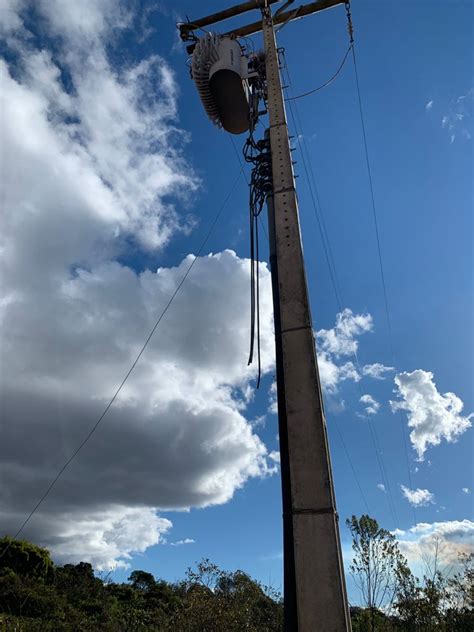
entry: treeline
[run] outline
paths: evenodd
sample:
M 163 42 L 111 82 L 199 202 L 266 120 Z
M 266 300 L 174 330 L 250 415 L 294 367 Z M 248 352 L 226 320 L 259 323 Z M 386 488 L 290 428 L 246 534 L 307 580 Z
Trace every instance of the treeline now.
M 189 569 L 184 580 L 174 584 L 155 579 L 151 573 L 138 570 L 132 572 L 127 583 L 115 583 L 107 576 L 96 576 L 91 565 L 87 563 L 54 565 L 47 551 L 28 542 L 3 538 L 0 542 L 0 582 L 0 630 L 51 632 L 121 631 L 128 632 L 145 630 L 182 632 L 253 631 L 271 632 L 282 630 L 283 612 L 282 602 L 278 594 L 264 587 L 241 571 L 225 572 L 207 560 L 202 561 L 195 569 Z
M 243 630 L 259 632 L 281 631 L 283 627 L 283 602 L 278 592 L 262 585 L 241 571 L 225 572 L 208 560 L 204 560 L 188 571 L 184 580 L 174 583 L 158 580 L 150 573 L 139 570 L 131 572 L 127 583 L 115 583 L 106 575 L 96 575 L 89 563 L 54 565 L 48 551 L 31 543 L 6 537 L 0 540 L 0 630 L 11 632 L 29 631 L 54 632 L 110 631 L 239 632 Z M 442 569 L 440 552 L 437 546 L 430 559 L 425 559 L 425 573 L 421 580 L 412 574 L 393 534 L 380 527 L 376 521 L 368 516 L 354 517 L 347 522 L 352 534 L 354 556 L 350 571 L 360 591 L 360 607 L 351 607 L 353 632 L 474 632 L 474 582 L 473 555 L 460 555 L 458 573 Z

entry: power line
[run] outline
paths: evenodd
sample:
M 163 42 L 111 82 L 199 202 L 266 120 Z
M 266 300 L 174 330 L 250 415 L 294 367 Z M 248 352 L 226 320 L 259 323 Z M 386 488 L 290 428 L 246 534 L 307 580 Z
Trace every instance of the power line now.
M 362 499 L 368 514 L 370 514 L 370 508 L 362 487 L 353 462 L 338 423 L 337 420 L 334 420 L 336 429 L 341 443 L 351 469 Z M 229 137 L 239 164 L 243 178 L 247 184 L 249 184 L 240 155 L 236 147 L 233 137 L 229 133 Z M 261 222 L 262 227 L 266 233 L 264 224 Z M 329 258 L 328 260 L 328 264 L 330 267 Z M 325 245 L 324 239 L 322 244 Z M 290 107 L 291 113 L 292 113 L 291 105 Z
M 303 98 L 307 96 L 311 95 L 323 89 L 331 84 L 338 76 L 342 70 L 348 57 L 350 51 L 352 47 L 352 44 L 350 44 L 346 52 L 340 65 L 334 75 L 324 83 L 318 87 L 306 92 L 299 95 L 286 98 L 285 101 L 292 101 Z
M 186 280 L 208 241 L 221 215 L 236 187 L 238 181 L 240 177 L 240 172 L 232 185 L 228 194 L 225 198 L 214 218 L 208 231 L 199 248 L 195 257 L 186 270 L 183 276 L 159 316 L 136 357 L 131 366 L 102 413 L 86 436 L 69 458 L 60 469 L 41 497 L 25 519 L 13 537 L 14 540 L 19 536 L 32 517 L 46 499 L 57 482 L 68 467 L 91 438 L 115 401 L 140 359 L 155 332 Z M 10 548 L 9 544 L 0 555 L 0 560 Z
M 397 366 L 393 341 L 393 336 L 390 313 L 382 254 L 374 190 L 372 174 L 368 148 L 364 114 L 363 110 L 355 47 L 352 41 L 352 55 L 360 116 L 364 147 L 371 201 L 371 205 L 377 245 L 378 258 L 381 276 L 387 325 L 389 336 L 389 343 L 393 364 Z M 406 434 L 405 425 L 402 412 L 400 408 L 399 413 L 408 478 L 411 490 L 413 486 L 409 462 Z M 417 522 L 415 509 L 413 506 L 413 513 L 415 524 Z
M 310 154 L 307 146 L 303 127 L 296 102 L 295 105 L 296 117 L 293 111 L 292 99 L 287 99 L 291 115 L 302 157 L 304 170 L 306 175 L 314 212 L 317 222 L 333 287 L 340 313 L 342 310 L 342 295 L 339 284 L 333 255 L 322 211 L 318 188 Z M 368 415 L 364 414 L 369 429 L 372 442 L 383 482 L 387 490 L 387 500 L 394 524 L 398 527 L 398 519 L 393 496 L 376 431 Z M 288 87 L 292 92 L 292 82 L 285 56 L 283 50 L 284 66 L 288 80 Z M 359 374 L 362 374 L 359 362 L 355 351 L 354 357 Z M 357 381 L 357 387 L 362 398 L 362 389 Z M 339 433 L 342 438 L 339 428 L 337 428 Z M 308 170 L 307 162 L 310 166 Z

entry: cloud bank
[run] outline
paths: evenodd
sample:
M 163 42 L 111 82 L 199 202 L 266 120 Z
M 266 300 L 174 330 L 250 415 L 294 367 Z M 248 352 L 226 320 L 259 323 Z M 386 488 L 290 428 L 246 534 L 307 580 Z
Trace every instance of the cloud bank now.
M 465 519 L 460 521 L 451 521 L 428 523 L 419 523 L 407 530 L 397 530 L 396 535 L 402 552 L 407 558 L 411 565 L 419 565 L 423 562 L 430 564 L 436 554 L 438 557 L 438 567 L 450 568 L 451 571 L 455 571 L 458 564 L 458 557 L 460 553 L 471 553 L 474 549 L 474 522 Z
M 187 205 L 182 191 L 195 192 L 200 184 L 184 155 L 188 135 L 180 129 L 177 114 L 178 87 L 166 61 L 156 55 L 136 63 L 117 59 L 109 49 L 132 18 L 125 4 L 112 0 L 82 3 L 66 0 L 34 3 L 10 0 L 0 17 L 9 56 L 0 60 L 2 151 L 9 159 L 2 162 L 2 224 L 0 232 L 1 413 L 0 477 L 0 531 L 14 533 L 59 470 L 92 427 L 135 358 L 146 336 L 194 257 L 190 255 L 172 267 L 159 267 L 160 253 L 176 233 L 191 231 L 194 221 L 178 210 Z M 171 529 L 171 522 L 158 516 L 159 509 L 184 509 L 224 503 L 251 477 L 263 477 L 275 471 L 275 464 L 245 414 L 254 368 L 247 368 L 249 262 L 227 251 L 200 258 L 110 413 L 27 526 L 23 535 L 50 548 L 59 561 L 91 560 L 98 569 L 127 564 L 128 557 L 156 543 Z M 270 272 L 261 265 L 261 319 L 263 372 L 273 368 Z M 129 253 L 158 261 L 154 268 L 139 271 L 123 263 Z M 31 18 L 42 30 L 43 49 L 38 48 Z

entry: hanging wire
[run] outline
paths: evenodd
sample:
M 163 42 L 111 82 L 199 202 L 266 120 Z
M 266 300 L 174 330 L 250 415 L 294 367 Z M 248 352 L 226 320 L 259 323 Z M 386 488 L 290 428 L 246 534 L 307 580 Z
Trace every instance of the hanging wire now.
M 345 64 L 353 45 L 351 42 L 337 70 L 331 78 L 321 85 L 307 92 L 294 96 L 286 98 L 285 101 L 292 101 L 300 99 L 313 94 L 323 89 L 333 83 L 338 76 L 341 72 Z
M 209 229 L 197 251 L 197 253 L 188 267 L 165 306 L 162 310 L 150 332 L 146 338 L 140 350 L 128 371 L 106 406 L 102 413 L 82 441 L 60 469 L 56 475 L 16 532 L 8 545 L 0 555 L 0 559 L 6 554 L 12 543 L 22 532 L 35 513 L 46 499 L 62 475 L 69 466 L 92 437 L 114 403 L 125 384 L 138 363 L 155 332 L 180 291 L 212 234 L 216 225 L 235 189 L 240 178 L 240 173 L 238 173 L 227 195 L 218 210 L 211 224 Z
M 258 363 L 256 388 L 259 388 L 261 377 L 260 317 L 260 303 L 259 256 L 259 217 L 266 201 L 267 196 L 271 189 L 271 165 L 269 141 L 265 139 L 255 142 L 252 128 L 243 149 L 244 159 L 253 165 L 251 173 L 249 188 L 249 214 L 251 282 L 250 286 L 251 296 L 251 311 L 250 346 L 248 364 L 250 365 L 253 361 L 255 342 L 257 342 L 257 359 Z
M 248 365 L 252 364 L 255 350 L 255 342 L 257 349 L 257 377 L 256 388 L 259 389 L 261 377 L 260 306 L 259 243 L 259 218 L 268 196 L 272 189 L 271 164 L 271 156 L 269 140 L 266 138 L 256 141 L 254 135 L 255 130 L 259 117 L 259 104 L 263 98 L 264 88 L 263 69 L 264 59 L 259 55 L 254 55 L 252 61 L 256 74 L 252 80 L 249 108 L 249 134 L 243 148 L 243 155 L 245 162 L 252 164 L 249 186 L 249 221 L 250 243 L 250 302 L 251 306 L 250 343 Z M 245 173 L 233 139 L 231 138 L 232 143 L 240 164 L 242 174 L 245 179 Z
M 322 212 L 318 189 L 310 156 L 306 142 L 303 128 L 297 105 L 292 103 L 292 99 L 287 99 L 293 124 L 300 149 L 313 207 L 321 238 L 339 311 L 342 311 L 342 295 L 329 239 Z M 368 415 L 364 414 L 369 430 L 382 480 L 388 491 L 387 500 L 394 524 L 398 527 L 398 518 L 391 488 L 376 431 Z M 293 91 L 291 78 L 286 60 L 284 49 L 280 49 L 283 59 L 282 68 L 286 73 L 289 90 Z M 361 368 L 356 354 L 354 353 L 354 358 L 359 374 L 361 374 Z M 361 385 L 357 383 L 358 388 L 362 397 Z M 337 429 L 342 439 L 339 428 Z
M 353 33 L 354 34 L 350 5 L 350 1 L 345 4 L 352 55 L 356 87 L 363 139 L 365 156 L 370 192 L 372 213 L 374 222 L 374 226 L 377 245 L 378 259 L 380 270 L 389 339 L 390 350 L 393 364 L 397 366 L 396 358 L 394 348 L 392 327 L 384 267 L 383 262 L 376 204 L 374 190 L 371 166 L 369 156 L 368 146 L 364 113 L 363 109 L 357 62 Z M 399 415 L 409 484 L 411 489 L 413 488 L 408 452 L 405 424 L 402 410 L 399 408 Z M 417 521 L 415 506 L 413 509 L 413 515 L 416 525 Z

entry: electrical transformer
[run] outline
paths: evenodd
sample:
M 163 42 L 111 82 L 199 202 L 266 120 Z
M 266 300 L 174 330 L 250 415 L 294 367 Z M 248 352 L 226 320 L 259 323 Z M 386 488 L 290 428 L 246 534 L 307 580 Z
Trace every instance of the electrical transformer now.
M 230 37 L 208 33 L 197 41 L 192 58 L 191 72 L 206 112 L 213 123 L 218 126 L 233 134 L 240 134 L 246 132 L 249 128 L 249 99 L 248 72 L 248 58 L 244 55 L 238 42 Z

